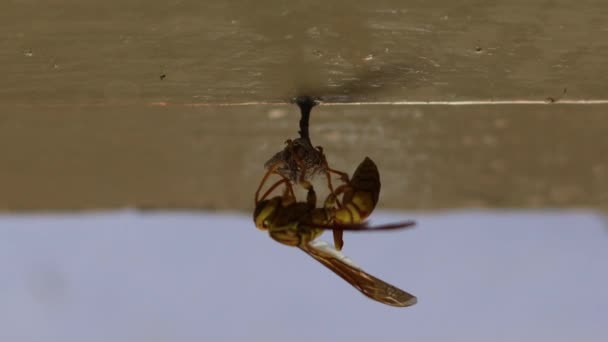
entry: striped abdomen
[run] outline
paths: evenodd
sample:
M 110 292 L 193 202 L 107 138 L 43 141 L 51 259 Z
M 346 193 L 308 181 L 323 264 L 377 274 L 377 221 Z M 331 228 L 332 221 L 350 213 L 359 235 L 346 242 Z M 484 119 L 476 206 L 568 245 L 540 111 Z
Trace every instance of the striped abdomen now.
M 362 163 L 357 168 L 354 173 L 349 185 L 347 185 L 342 201 L 343 207 L 335 212 L 334 218 L 337 223 L 348 224 L 353 224 L 360 223 L 372 213 L 378 201 L 381 186 L 379 173 L 376 164 L 367 156 Z

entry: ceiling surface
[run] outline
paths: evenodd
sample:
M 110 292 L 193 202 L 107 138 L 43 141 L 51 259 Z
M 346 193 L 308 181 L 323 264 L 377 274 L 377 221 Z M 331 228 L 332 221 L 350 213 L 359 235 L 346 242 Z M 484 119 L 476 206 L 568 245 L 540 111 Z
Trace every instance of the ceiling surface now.
M 351 173 L 366 155 L 379 165 L 383 186 L 379 205 L 386 208 L 426 210 L 464 208 L 608 208 L 608 115 L 608 99 L 603 75 L 608 74 L 608 4 L 592 1 L 446 1 L 285 2 L 281 1 L 107 1 L 11 0 L 0 3 L 0 68 L 4 82 L 0 90 L 0 211 L 86 210 L 130 207 L 147 208 L 249 210 L 253 207 L 253 194 L 264 172 L 263 163 L 283 147 L 285 139 L 297 137 L 298 108 L 287 103 L 293 95 L 323 96 L 324 104 L 313 110 L 310 131 L 314 144 L 323 146 L 330 166 Z

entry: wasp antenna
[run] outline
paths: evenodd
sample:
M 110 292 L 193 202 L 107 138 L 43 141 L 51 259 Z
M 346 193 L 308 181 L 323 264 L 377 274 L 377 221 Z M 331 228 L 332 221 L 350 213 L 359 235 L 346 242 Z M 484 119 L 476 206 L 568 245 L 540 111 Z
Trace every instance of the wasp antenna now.
M 334 229 L 342 230 L 355 231 L 368 231 L 391 230 L 407 228 L 415 226 L 415 221 L 401 221 L 403 222 L 398 222 L 386 224 L 378 225 L 371 225 L 367 222 L 359 224 L 335 224 Z
M 416 221 L 400 221 L 402 222 L 397 222 L 393 223 L 378 225 L 368 225 L 367 229 L 372 230 L 388 230 L 399 229 L 408 228 L 412 227 L 416 225 Z
M 350 231 L 371 231 L 390 230 L 394 230 L 413 227 L 416 224 L 415 221 L 404 221 L 392 223 L 379 225 L 371 225 L 367 222 L 362 223 L 346 224 L 335 223 L 329 224 L 314 224 L 310 227 L 329 230 Z

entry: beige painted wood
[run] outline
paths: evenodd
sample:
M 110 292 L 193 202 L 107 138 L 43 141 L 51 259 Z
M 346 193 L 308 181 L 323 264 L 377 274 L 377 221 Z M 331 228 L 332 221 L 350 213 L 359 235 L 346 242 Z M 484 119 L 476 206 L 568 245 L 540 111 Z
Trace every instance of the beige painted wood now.
M 14 210 L 75 209 L 129 207 L 237 209 L 251 209 L 254 192 L 263 173 L 263 163 L 275 152 L 282 149 L 286 137 L 295 137 L 298 115 L 295 107 L 285 106 L 258 107 L 148 108 L 123 106 L 119 108 L 96 107 L 68 108 L 46 108 L 43 113 L 32 107 L 3 107 L 3 112 L 11 111 L 13 115 L 5 116 L 0 127 L 0 154 L 2 158 L 0 208 Z M 370 156 L 379 165 L 384 185 L 380 202 L 383 207 L 413 209 L 480 207 L 607 207 L 608 198 L 608 145 L 605 108 L 601 106 L 579 106 L 554 104 L 543 106 L 416 107 L 384 106 L 345 106 L 319 107 L 313 114 L 311 132 L 314 143 L 324 146 L 327 157 L 334 167 L 351 172 L 365 156 Z
M 281 142 L 297 133 L 297 114 L 294 107 L 268 104 L 305 92 L 336 102 L 480 101 L 499 100 L 505 104 L 449 106 L 431 105 L 397 105 L 323 106 L 314 110 L 311 131 L 315 143 L 324 146 L 331 164 L 350 172 L 366 154 L 380 165 L 383 182 L 382 208 L 421 209 L 489 207 L 501 208 L 558 207 L 608 208 L 607 104 L 581 104 L 580 100 L 607 100 L 605 76 L 608 72 L 608 4 L 596 1 L 372 1 L 299 2 L 261 1 L 110 1 L 8 0 L 0 3 L 0 69 L 3 81 L 0 90 L 0 210 L 60 210 L 134 207 L 159 208 L 199 208 L 251 210 L 253 192 L 263 172 L 262 163 L 283 146 Z M 509 103 L 518 100 L 537 101 L 536 106 Z

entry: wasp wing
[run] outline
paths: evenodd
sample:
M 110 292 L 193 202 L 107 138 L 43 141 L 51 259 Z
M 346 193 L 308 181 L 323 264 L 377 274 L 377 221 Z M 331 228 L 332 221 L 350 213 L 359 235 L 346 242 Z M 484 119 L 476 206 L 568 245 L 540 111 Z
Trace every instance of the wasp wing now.
M 312 241 L 306 245 L 300 246 L 302 250 L 341 277 L 366 296 L 377 301 L 391 306 L 404 307 L 414 305 L 417 301 L 416 297 L 373 276 L 365 272 L 342 253 L 331 247 L 325 241 Z

